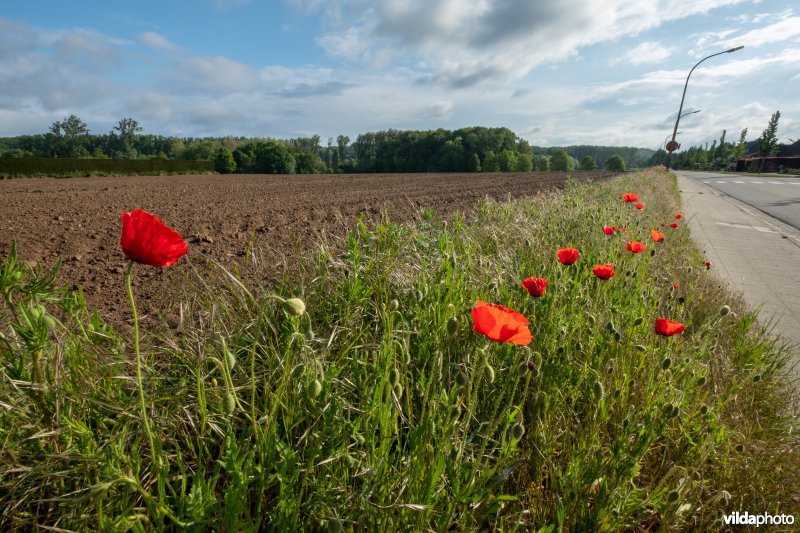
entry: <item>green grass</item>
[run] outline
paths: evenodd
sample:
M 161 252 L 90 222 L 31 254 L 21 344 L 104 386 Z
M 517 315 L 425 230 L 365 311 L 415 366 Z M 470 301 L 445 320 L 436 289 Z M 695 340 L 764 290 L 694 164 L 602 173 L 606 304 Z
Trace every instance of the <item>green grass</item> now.
M 131 339 L 86 309 L 81 294 L 54 287 L 53 275 L 16 264 L 13 251 L 0 274 L 0 289 L 7 304 L 0 317 L 0 528 L 28 529 L 38 524 L 66 530 L 102 529 L 347 530 L 706 530 L 720 529 L 724 512 L 800 514 L 796 394 L 786 380 L 788 351 L 707 271 L 682 222 L 660 246 L 651 242 L 649 232 L 678 211 L 674 176 L 647 170 L 600 184 L 576 184 L 533 201 L 481 202 L 468 220 L 457 214 L 442 219 L 427 209 L 414 224 L 358 222 L 351 233 L 322 242 L 273 288 L 243 283 L 259 270 L 258 252 L 248 245 L 248 263 L 228 271 L 196 256 L 171 268 L 184 271 L 186 297 L 171 309 L 181 320 L 143 333 L 144 386 L 157 463 L 142 428 Z M 471 331 L 470 309 L 477 299 L 507 305 L 528 316 L 534 339 L 529 347 L 497 344 Z M 655 336 L 652 323 L 661 316 L 687 324 L 685 333 L 669 338 Z M 535 301 L 519 286 L 526 276 L 547 278 L 546 296 Z M 581 249 L 581 260 L 568 268 L 556 261 L 555 250 L 569 245 Z M 593 265 L 616 262 L 618 274 L 607 282 L 594 278 Z M 618 200 L 621 192 L 636 192 L 648 208 L 641 212 Z M 626 240 L 646 241 L 649 250 L 637 255 L 624 251 Z M 282 301 L 301 297 L 307 309 L 300 317 Z M 627 233 L 607 237 L 602 225 L 626 226 Z

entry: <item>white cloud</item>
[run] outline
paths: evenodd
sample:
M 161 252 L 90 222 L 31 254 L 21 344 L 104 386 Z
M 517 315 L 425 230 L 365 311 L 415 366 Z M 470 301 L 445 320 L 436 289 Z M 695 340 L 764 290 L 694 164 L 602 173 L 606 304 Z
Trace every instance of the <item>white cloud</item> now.
M 427 64 L 427 71 L 420 79 L 452 88 L 468 87 L 490 80 L 520 78 L 539 65 L 561 61 L 574 56 L 580 48 L 626 36 L 635 35 L 668 21 L 706 12 L 717 7 L 739 3 L 744 0 L 663 0 L 648 2 L 629 0 L 608 0 L 604 2 L 586 2 L 582 0 L 553 0 L 533 2 L 529 0 L 507 0 L 503 2 L 460 0 L 443 0 L 437 3 L 426 0 L 379 0 L 375 8 L 359 12 L 358 16 L 320 38 L 318 42 L 332 55 L 355 59 L 364 56 L 365 51 L 390 50 L 398 57 Z
M 441 101 L 437 101 L 427 106 L 424 115 L 428 117 L 443 117 L 449 115 L 454 110 L 454 105 L 452 101 L 446 100 Z
M 778 22 L 759 28 L 750 31 L 719 43 L 722 46 L 736 46 L 737 44 L 744 44 L 748 47 L 756 47 L 788 40 L 800 36 L 800 16 L 793 16 L 782 19 Z
M 180 46 L 170 41 L 165 37 L 155 32 L 145 32 L 138 35 L 137 40 L 142 44 L 158 51 L 169 52 L 173 52 L 181 49 Z
M 644 64 L 655 63 L 661 62 L 668 58 L 672 55 L 673 49 L 665 47 L 658 43 L 645 41 L 635 47 L 627 52 L 620 58 L 612 63 L 613 64 L 624 62 L 637 66 Z

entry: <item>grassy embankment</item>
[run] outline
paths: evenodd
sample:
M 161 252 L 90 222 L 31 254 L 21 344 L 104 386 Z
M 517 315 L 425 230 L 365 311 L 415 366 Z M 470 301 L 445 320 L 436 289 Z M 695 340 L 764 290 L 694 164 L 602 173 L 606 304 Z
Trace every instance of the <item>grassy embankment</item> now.
M 674 178 L 662 172 L 629 174 L 604 184 L 572 185 L 536 200 L 481 204 L 469 221 L 455 215 L 443 222 L 424 209 L 417 224 L 360 224 L 346 237 L 326 241 L 278 287 L 248 287 L 219 267 L 209 267 L 200 278 L 185 259 L 170 268 L 183 270 L 197 297 L 181 305 L 183 320 L 177 329 L 145 332 L 142 341 L 144 390 L 156 443 L 153 451 L 142 429 L 131 340 L 86 310 L 80 295 L 53 288 L 52 278 L 6 259 L 0 282 L 6 304 L 0 315 L 0 529 L 42 524 L 69 530 L 178 527 L 254 529 L 474 529 L 490 527 L 529 530 L 718 529 L 723 512 L 800 513 L 800 460 L 797 453 L 796 410 L 782 376 L 788 355 L 705 267 L 684 226 L 671 231 L 678 195 Z M 527 315 L 534 338 L 529 347 L 499 344 L 471 331 L 470 310 L 477 299 L 507 305 Z M 657 316 L 686 323 L 686 332 L 669 338 L 653 334 Z M 519 285 L 527 276 L 547 278 L 545 297 L 534 300 Z M 575 266 L 561 266 L 554 251 L 571 245 L 583 252 Z M 594 264 L 616 262 L 617 275 L 605 282 L 591 274 Z M 642 212 L 619 200 L 621 192 L 636 192 L 648 208 Z M 303 298 L 307 310 L 299 317 L 276 296 Z M 648 243 L 641 255 L 624 251 L 627 239 Z M 650 228 L 662 228 L 668 239 L 659 245 L 649 239 Z M 605 236 L 602 225 L 626 226 L 627 233 Z

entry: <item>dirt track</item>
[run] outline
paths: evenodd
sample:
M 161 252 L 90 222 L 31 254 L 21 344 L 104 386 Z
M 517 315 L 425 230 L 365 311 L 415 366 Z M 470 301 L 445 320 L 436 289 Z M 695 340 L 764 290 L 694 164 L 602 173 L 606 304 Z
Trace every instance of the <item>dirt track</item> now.
M 126 259 L 119 246 L 122 212 L 140 207 L 159 216 L 189 241 L 189 257 L 201 253 L 229 265 L 232 258 L 243 255 L 250 233 L 255 229 L 254 248 L 268 250 L 275 259 L 309 243 L 322 231 L 338 231 L 362 213 L 375 218 L 385 207 L 393 221 L 404 221 L 414 216 L 420 207 L 430 207 L 441 213 L 456 210 L 468 212 L 480 197 L 498 198 L 529 196 L 565 183 L 564 172 L 521 174 L 255 175 L 212 175 L 0 180 L 0 259 L 6 259 L 12 240 L 16 240 L 20 260 L 51 266 L 60 255 L 64 260 L 60 275 L 61 282 L 71 286 L 82 285 L 87 301 L 113 322 L 125 321 L 130 312 L 124 287 Z M 180 263 L 168 269 L 137 267 L 134 287 L 143 314 L 161 307 L 173 269 L 187 268 Z M 576 172 L 573 176 L 600 179 L 614 175 L 606 172 Z

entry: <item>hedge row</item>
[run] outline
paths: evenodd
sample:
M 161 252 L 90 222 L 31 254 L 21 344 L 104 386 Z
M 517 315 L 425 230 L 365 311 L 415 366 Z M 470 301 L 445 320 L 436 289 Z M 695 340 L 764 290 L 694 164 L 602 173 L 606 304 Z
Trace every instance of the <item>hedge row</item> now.
M 127 175 L 138 174 L 187 173 L 206 173 L 214 171 L 214 161 L 197 160 L 193 161 L 183 160 L 150 159 L 146 160 L 98 159 L 42 158 L 0 158 L 0 176 L 34 176 L 38 175 L 53 176 L 85 175 L 94 174 L 116 174 Z

